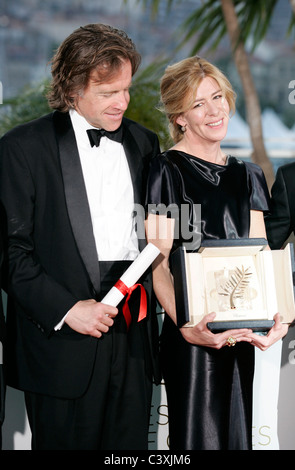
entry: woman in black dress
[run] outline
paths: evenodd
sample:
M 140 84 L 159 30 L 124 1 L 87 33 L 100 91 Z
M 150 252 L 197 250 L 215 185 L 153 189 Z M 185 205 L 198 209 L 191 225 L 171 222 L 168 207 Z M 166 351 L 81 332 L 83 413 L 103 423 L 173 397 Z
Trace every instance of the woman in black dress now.
M 287 326 L 280 323 L 279 315 L 275 315 L 275 325 L 266 336 L 260 336 L 247 329 L 239 329 L 216 333 L 209 331 L 206 324 L 214 319 L 215 313 L 209 313 L 197 326 L 180 328 L 176 327 L 176 313 L 173 280 L 169 267 L 169 254 L 187 240 L 183 239 L 181 229 L 174 232 L 175 222 L 173 206 L 182 215 L 183 207 L 189 208 L 188 224 L 191 232 L 194 225 L 194 205 L 201 204 L 201 239 L 250 238 L 266 238 L 264 223 L 264 212 L 268 210 L 268 192 L 263 173 L 259 167 L 223 153 L 220 143 L 226 134 L 230 114 L 235 108 L 235 95 L 226 77 L 210 63 L 197 57 L 192 57 L 168 67 L 161 81 L 161 97 L 164 109 L 169 120 L 170 130 L 175 146 L 153 160 L 150 171 L 147 195 L 147 238 L 159 246 L 162 256 L 157 259 L 153 268 L 154 290 L 165 314 L 161 338 L 161 357 L 168 402 L 170 450 L 216 449 L 251 449 L 252 419 L 252 387 L 254 368 L 254 346 L 265 349 L 286 334 Z M 234 338 L 235 347 L 230 347 L 229 337 Z M 180 233 L 176 239 L 171 233 Z

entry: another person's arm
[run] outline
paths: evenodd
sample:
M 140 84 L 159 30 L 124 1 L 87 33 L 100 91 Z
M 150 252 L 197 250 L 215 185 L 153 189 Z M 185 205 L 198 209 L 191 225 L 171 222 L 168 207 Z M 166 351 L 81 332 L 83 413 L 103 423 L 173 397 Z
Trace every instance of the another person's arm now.
M 280 319 L 280 315 L 281 314 L 277 313 L 274 318 L 275 323 L 266 336 L 258 335 L 254 333 L 250 335 L 252 342 L 252 344 L 262 350 L 266 350 L 273 344 L 279 340 L 287 334 L 288 330 L 288 325 L 281 323 Z M 251 211 L 250 226 L 250 238 L 266 238 L 266 234 L 263 215 L 262 211 Z
M 280 167 L 277 171 L 276 178 L 271 191 L 272 196 L 271 201 L 271 213 L 265 218 L 265 222 L 267 233 L 267 238 L 271 249 L 280 249 L 291 233 L 292 231 L 291 216 L 286 185 L 283 172 Z

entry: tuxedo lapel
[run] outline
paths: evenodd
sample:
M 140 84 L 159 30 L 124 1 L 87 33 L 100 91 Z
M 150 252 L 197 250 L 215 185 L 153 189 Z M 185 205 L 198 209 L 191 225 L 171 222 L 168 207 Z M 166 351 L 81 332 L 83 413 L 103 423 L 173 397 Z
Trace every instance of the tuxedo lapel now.
M 130 171 L 132 181 L 133 185 L 134 197 L 134 203 L 141 205 L 143 204 L 142 197 L 142 185 L 143 183 L 142 178 L 143 166 L 141 153 L 142 153 L 136 140 L 132 134 L 127 126 L 125 124 L 124 128 L 123 141 L 123 145 L 128 163 Z M 140 252 L 146 245 L 146 241 L 143 236 L 145 232 L 144 226 L 144 222 L 145 214 L 141 212 L 142 213 L 137 213 L 137 227 L 139 239 L 139 246 Z M 141 227 L 138 227 L 140 223 Z M 123 124 L 124 126 L 124 119 Z
M 135 139 L 129 130 L 128 127 L 124 127 L 123 145 L 129 166 L 134 192 L 134 199 L 135 203 L 139 204 L 141 203 L 142 177 L 142 162 L 140 149 Z
M 74 235 L 79 251 L 96 292 L 100 292 L 100 281 L 99 266 L 89 206 L 82 170 L 74 133 L 72 126 L 70 117 L 68 113 L 55 112 L 53 118 L 58 142 L 65 194 L 68 212 Z

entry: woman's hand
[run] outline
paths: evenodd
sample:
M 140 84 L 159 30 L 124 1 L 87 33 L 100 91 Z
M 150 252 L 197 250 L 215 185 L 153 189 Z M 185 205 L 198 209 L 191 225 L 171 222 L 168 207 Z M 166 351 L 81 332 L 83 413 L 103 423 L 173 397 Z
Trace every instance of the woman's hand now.
M 216 315 L 215 313 L 210 313 L 205 316 L 196 326 L 192 327 L 184 327 L 180 328 L 182 335 L 186 341 L 192 344 L 215 348 L 215 349 L 219 349 L 227 345 L 227 340 L 231 337 L 238 342 L 245 341 L 252 342 L 252 330 L 248 329 L 237 329 L 227 330 L 221 333 L 213 333 L 207 328 L 207 323 L 213 321 Z
M 251 334 L 250 337 L 253 345 L 257 347 L 263 351 L 267 350 L 268 348 L 276 342 L 281 339 L 287 334 L 289 325 L 281 323 L 279 312 L 274 317 L 275 324 L 269 331 L 267 335 L 265 336 L 258 335 L 254 333 Z

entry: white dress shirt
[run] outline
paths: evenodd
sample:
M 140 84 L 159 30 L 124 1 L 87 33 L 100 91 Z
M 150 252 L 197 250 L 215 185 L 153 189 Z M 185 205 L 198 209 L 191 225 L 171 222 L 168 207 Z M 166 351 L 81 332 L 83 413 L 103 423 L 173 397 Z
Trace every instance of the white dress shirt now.
M 138 239 L 135 231 L 133 187 L 129 168 L 123 145 L 102 136 L 99 147 L 91 147 L 86 130 L 93 127 L 79 114 L 75 110 L 71 110 L 70 114 L 76 138 L 88 199 L 98 257 L 100 261 L 121 260 L 132 260 L 136 258 L 139 252 L 138 247 Z

